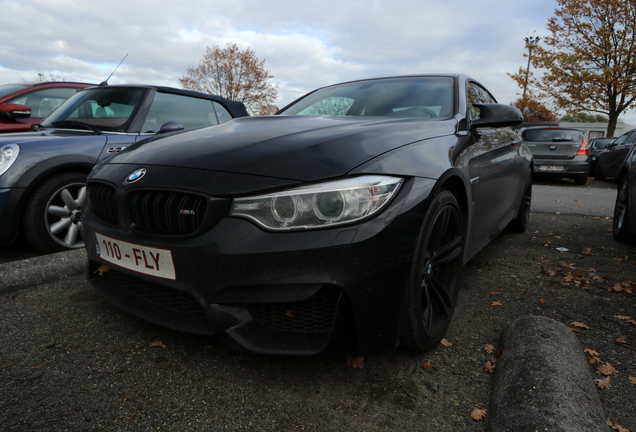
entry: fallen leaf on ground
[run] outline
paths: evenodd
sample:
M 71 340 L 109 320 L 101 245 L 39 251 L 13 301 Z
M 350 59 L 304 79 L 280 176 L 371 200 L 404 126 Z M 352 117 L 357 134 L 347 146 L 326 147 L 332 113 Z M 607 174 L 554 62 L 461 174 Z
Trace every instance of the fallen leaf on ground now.
M 101 265 L 93 274 L 97 273 L 101 276 L 105 273 L 109 272 L 112 269 L 107 266 L 103 265 Z
M 629 316 L 616 315 L 615 317 L 619 319 L 626 320 L 628 320 L 632 318 L 633 317 Z
M 615 375 L 619 373 L 619 371 L 614 368 L 610 363 L 604 363 L 604 364 L 597 367 L 597 371 L 606 376 Z
M 452 343 L 445 338 L 443 338 L 440 343 L 445 346 L 447 347 L 452 346 Z
M 470 415 L 471 418 L 476 421 L 481 421 L 486 416 L 487 410 L 488 409 L 481 409 L 474 407 Z
M 583 251 L 583 255 L 588 256 L 594 256 L 595 254 L 592 250 L 591 248 L 588 248 Z
M 486 346 L 485 344 L 484 350 L 486 353 L 491 354 L 494 350 L 494 346 L 491 344 L 487 344 Z
M 491 306 L 501 306 L 503 305 L 499 302 L 497 301 L 493 301 L 495 302 L 492 302 Z
M 624 344 L 626 343 L 626 339 L 624 337 L 620 337 L 616 339 L 615 338 L 615 342 L 619 343 Z
M 487 294 L 490 295 L 496 295 L 501 294 L 501 292 L 493 291 L 488 291 Z
M 485 364 L 484 369 L 485 371 L 492 374 L 494 371 L 496 367 L 496 364 L 492 363 L 490 360 Z
M 569 327 L 570 330 L 577 333 L 579 333 L 581 332 L 577 329 L 576 329 Z
M 430 358 L 426 363 L 422 363 L 421 366 L 422 367 L 429 370 L 432 370 L 433 368 L 430 362 Z
M 540 298 L 539 301 L 542 305 L 543 304 L 545 303 L 545 300 L 542 298 Z
M 633 384 L 636 384 L 636 377 L 630 375 L 628 379 L 629 382 Z
M 591 364 L 600 363 L 601 361 L 600 357 L 594 356 L 587 360 Z
M 616 430 L 620 432 L 629 432 L 629 431 L 616 423 L 612 422 L 608 417 L 607 420 L 607 424 L 614 430 Z
M 155 347 L 166 348 L 166 345 L 164 344 L 160 341 L 156 341 L 152 343 L 151 342 L 150 347 Z
M 603 379 L 595 379 L 594 381 L 599 388 L 602 389 L 608 389 L 611 387 L 610 382 L 610 376 L 607 377 Z
M 627 320 L 627 322 L 632 324 L 635 325 L 636 325 L 636 320 L 632 319 L 628 319 L 630 320 Z
M 573 321 L 572 324 L 573 325 L 576 327 L 588 329 L 590 329 L 590 327 L 580 322 Z
M 364 357 L 362 356 L 356 356 L 356 357 L 349 355 L 346 356 L 346 361 L 348 366 L 352 366 L 353 368 L 357 368 L 362 369 L 364 366 Z

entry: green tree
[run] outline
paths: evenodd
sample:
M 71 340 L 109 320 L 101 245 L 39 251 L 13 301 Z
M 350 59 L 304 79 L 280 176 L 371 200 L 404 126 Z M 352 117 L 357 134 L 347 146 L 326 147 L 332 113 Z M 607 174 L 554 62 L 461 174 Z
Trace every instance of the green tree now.
M 178 80 L 184 88 L 201 92 L 218 95 L 233 100 L 243 102 L 251 115 L 265 115 L 272 114 L 278 110 L 275 101 L 277 94 L 277 86 L 268 81 L 275 77 L 264 66 L 265 60 L 259 60 L 255 55 L 254 51 L 248 49 L 241 51 L 235 43 L 228 43 L 226 48 L 222 49 L 218 46 L 208 47 L 197 67 L 188 67 L 186 75 Z
M 636 0 L 557 0 L 558 6 L 553 17 L 548 20 L 547 27 L 552 36 L 542 38 L 545 46 L 535 45 L 532 60 L 533 67 L 545 70 L 545 74 L 539 78 L 530 77 L 528 85 L 534 86 L 541 98 L 551 98 L 556 106 L 568 113 L 589 112 L 606 115 L 608 119 L 607 136 L 613 136 L 619 115 L 632 105 L 636 97 Z M 525 82 L 525 72 L 521 67 L 519 73 L 509 75 L 519 83 Z

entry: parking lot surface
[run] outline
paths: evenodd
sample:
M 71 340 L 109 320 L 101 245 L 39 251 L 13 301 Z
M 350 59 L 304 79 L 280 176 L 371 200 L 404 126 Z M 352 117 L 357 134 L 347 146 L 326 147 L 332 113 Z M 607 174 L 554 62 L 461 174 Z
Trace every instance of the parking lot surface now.
M 245 354 L 226 348 L 219 340 L 181 334 L 138 320 L 109 305 L 92 291 L 83 274 L 68 276 L 0 296 L 0 323 L 3 329 L 0 356 L 0 430 L 32 431 L 69 430 L 204 430 L 286 431 L 290 430 L 341 431 L 404 430 L 421 431 L 486 431 L 489 413 L 480 421 L 470 418 L 475 408 L 488 410 L 496 364 L 496 353 L 502 329 L 517 319 L 529 316 L 547 316 L 571 328 L 590 362 L 590 376 L 608 381 L 607 389 L 596 387 L 607 418 L 627 429 L 636 431 L 636 385 L 629 380 L 636 375 L 636 326 L 625 317 L 636 318 L 636 257 L 635 246 L 616 243 L 611 236 L 611 218 L 589 215 L 553 213 L 533 213 L 526 234 L 503 233 L 465 267 L 457 309 L 446 337 L 447 343 L 426 354 L 415 354 L 399 349 L 361 359 L 341 354 L 300 358 L 271 357 Z M 596 370 L 608 364 L 617 372 L 606 375 Z

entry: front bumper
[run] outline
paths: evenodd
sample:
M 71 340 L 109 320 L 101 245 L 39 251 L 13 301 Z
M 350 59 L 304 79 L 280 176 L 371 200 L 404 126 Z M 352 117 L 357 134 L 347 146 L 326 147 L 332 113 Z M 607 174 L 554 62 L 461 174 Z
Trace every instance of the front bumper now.
M 201 335 L 221 335 L 232 344 L 255 353 L 306 355 L 348 347 L 365 354 L 391 349 L 398 345 L 405 290 L 428 196 L 434 184 L 432 179 L 411 179 L 406 182 L 396 198 L 383 213 L 363 223 L 331 229 L 278 233 L 261 230 L 249 221 L 236 218 L 224 218 L 210 230 L 196 237 L 182 238 L 155 237 L 121 229 L 114 229 L 100 223 L 87 207 L 83 213 L 83 234 L 86 239 L 94 238 L 96 233 L 131 243 L 171 250 L 176 274 L 175 280 L 161 279 L 112 265 L 99 257 L 94 241 L 86 241 L 89 263 L 89 281 L 104 298 L 132 314 L 165 327 Z M 97 271 L 102 264 L 113 268 L 106 273 Z

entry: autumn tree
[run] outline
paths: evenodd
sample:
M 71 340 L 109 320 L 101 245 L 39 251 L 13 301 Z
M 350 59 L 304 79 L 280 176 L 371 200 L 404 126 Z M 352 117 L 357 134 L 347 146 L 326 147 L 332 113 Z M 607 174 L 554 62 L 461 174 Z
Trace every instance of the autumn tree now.
M 560 121 L 575 122 L 589 123 L 604 122 L 608 122 L 608 118 L 606 116 L 599 114 L 594 114 L 582 113 L 578 112 L 580 113 L 567 114 L 562 117 Z
M 552 35 L 543 38 L 544 46 L 536 45 L 532 61 L 533 67 L 545 70 L 543 77 L 530 79 L 529 85 L 535 86 L 541 97 L 550 97 L 556 106 L 569 113 L 582 112 L 592 112 L 608 116 L 607 136 L 613 136 L 619 115 L 629 108 L 636 98 L 636 0 L 557 0 L 559 8 L 555 10 L 555 16 L 549 19 L 547 26 Z M 524 83 L 526 71 L 520 69 L 519 73 L 511 75 L 518 83 Z
M 228 43 L 226 48 L 222 49 L 218 46 L 208 47 L 197 67 L 188 67 L 187 72 L 179 81 L 184 88 L 206 93 L 219 95 L 228 99 L 243 102 L 251 115 L 265 115 L 272 114 L 278 110 L 274 102 L 277 96 L 277 86 L 268 81 L 274 77 L 264 66 L 265 60 L 259 60 L 249 48 L 243 51 L 234 43 Z
M 530 96 L 523 96 L 511 105 L 519 109 L 522 113 L 525 122 L 556 122 L 557 118 L 555 114 L 550 111 L 547 107 L 540 102 Z

